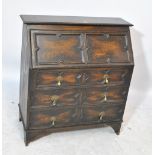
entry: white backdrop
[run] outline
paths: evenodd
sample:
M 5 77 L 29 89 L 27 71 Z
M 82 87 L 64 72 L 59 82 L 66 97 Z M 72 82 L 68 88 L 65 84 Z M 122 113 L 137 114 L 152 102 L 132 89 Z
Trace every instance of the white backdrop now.
M 128 103 L 131 103 L 126 114 L 125 120 L 128 120 L 134 112 L 136 108 L 140 107 L 140 106 L 146 98 L 149 98 L 149 102 L 146 103 L 146 106 L 151 107 L 151 55 L 151 0 L 75 0 L 11 0 L 3 0 L 3 102 L 6 107 L 6 112 L 7 108 L 6 104 L 13 103 L 18 103 L 19 82 L 20 70 L 21 38 L 22 40 L 22 22 L 19 16 L 21 14 L 29 14 L 52 15 L 59 15 L 88 16 L 117 17 L 121 17 L 135 25 L 131 29 L 131 33 L 135 63 L 135 67 L 128 99 Z M 4 116 L 8 116 L 7 112 Z

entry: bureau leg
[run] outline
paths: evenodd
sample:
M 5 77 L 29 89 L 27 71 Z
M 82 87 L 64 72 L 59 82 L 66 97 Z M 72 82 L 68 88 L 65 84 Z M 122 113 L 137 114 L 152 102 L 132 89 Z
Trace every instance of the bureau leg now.
M 112 124 L 110 125 L 118 136 L 120 134 L 121 124 L 122 123 L 115 123 L 117 124 Z
M 25 130 L 24 132 L 24 138 L 25 146 L 28 146 L 29 141 L 28 140 L 28 134 Z

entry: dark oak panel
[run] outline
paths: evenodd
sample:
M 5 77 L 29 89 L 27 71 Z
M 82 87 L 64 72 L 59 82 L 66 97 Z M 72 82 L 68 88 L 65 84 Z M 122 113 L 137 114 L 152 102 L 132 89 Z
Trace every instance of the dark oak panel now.
M 72 65 L 74 66 L 80 64 L 86 66 L 86 64 L 103 64 L 116 63 L 120 64 L 125 63 L 123 64 L 133 63 L 131 43 L 130 42 L 130 35 L 128 30 L 120 32 L 110 31 L 100 32 L 96 30 L 90 33 L 84 30 L 85 31 L 80 32 L 76 30 L 62 31 L 54 31 L 49 29 L 48 31 L 42 30 L 30 30 L 31 34 L 32 54 L 32 63 L 33 67 L 49 67 L 51 64 L 51 67 L 62 66 Z
M 70 64 L 83 63 L 82 60 L 82 55 L 80 39 L 80 34 L 65 33 L 50 31 L 48 33 L 45 31 L 31 31 L 32 45 L 33 63 L 38 65 L 57 64 Z
M 91 105 L 95 105 L 94 106 L 99 104 L 103 105 L 108 104 L 108 105 L 115 104 L 121 104 L 125 102 L 127 97 L 128 89 L 128 87 L 105 87 L 99 88 L 91 87 L 93 88 L 89 88 L 85 89 L 83 96 L 83 104 Z
M 118 106 L 97 106 L 93 107 L 83 106 L 82 115 L 82 122 L 91 123 L 99 123 L 104 122 L 117 121 L 121 121 L 122 119 L 122 115 L 124 111 L 124 106 L 120 105 L 116 105 Z
M 125 63 L 130 62 L 130 51 L 128 50 L 128 46 L 129 46 L 127 34 L 107 34 L 109 33 L 104 34 L 100 33 L 101 34 L 88 34 L 87 37 L 88 56 L 88 62 L 91 63 Z
M 115 68 L 109 67 L 111 68 L 105 67 L 103 68 L 98 68 L 85 70 L 83 76 L 84 76 L 83 80 L 83 84 L 92 85 L 98 85 L 102 86 L 109 85 L 115 85 L 128 84 L 129 80 L 131 77 L 132 68 L 128 67 L 124 68 L 118 67 L 119 68 Z
M 30 129 L 37 129 L 52 128 L 66 126 L 68 126 L 76 123 L 77 119 L 77 108 L 75 107 L 71 108 L 54 108 L 50 110 L 43 110 L 35 111 L 31 112 L 30 117 Z
M 44 86 L 55 87 L 59 88 L 64 87 L 70 85 L 80 85 L 82 79 L 82 75 L 80 71 L 81 70 L 71 70 L 67 69 L 69 70 L 44 70 L 36 71 L 34 74 L 34 78 L 37 79 L 33 82 L 35 82 L 35 87 L 40 87 Z
M 76 88 L 74 89 L 48 89 L 44 90 L 46 89 L 37 90 L 34 92 L 30 94 L 32 94 L 31 96 L 32 104 L 31 102 L 32 107 L 57 107 L 62 106 L 75 105 L 79 103 L 80 101 L 80 93 L 81 95 L 80 89 L 76 89 Z

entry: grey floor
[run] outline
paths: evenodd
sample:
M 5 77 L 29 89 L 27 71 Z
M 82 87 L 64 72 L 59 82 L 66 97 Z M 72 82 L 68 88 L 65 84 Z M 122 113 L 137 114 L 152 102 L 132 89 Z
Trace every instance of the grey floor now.
M 18 84 L 15 82 L 4 82 L 4 86 L 3 105 L 3 154 L 6 155 L 105 155 L 151 155 L 151 107 L 151 93 L 147 92 L 148 93 L 134 91 L 131 86 L 124 116 L 124 124 L 123 122 L 120 135 L 118 136 L 114 133 L 113 129 L 109 127 L 104 128 L 84 130 L 67 132 L 57 133 L 51 134 L 45 137 L 39 139 L 29 144 L 26 148 L 23 141 L 23 131 L 22 124 L 18 120 L 18 105 L 17 107 L 18 99 L 18 92 L 14 90 L 18 89 Z

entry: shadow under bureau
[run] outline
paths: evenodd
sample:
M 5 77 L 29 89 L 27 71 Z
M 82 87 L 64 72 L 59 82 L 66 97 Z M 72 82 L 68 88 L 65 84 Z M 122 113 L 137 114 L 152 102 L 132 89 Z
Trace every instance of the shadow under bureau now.
M 36 139 L 54 132 L 81 129 L 100 127 L 107 126 L 111 126 L 117 134 L 119 134 L 123 117 L 125 107 L 132 74 L 134 65 L 132 48 L 131 43 L 129 27 L 131 24 L 120 18 L 85 17 L 61 16 L 48 16 L 26 15 L 21 15 L 23 22 L 23 37 L 22 42 L 21 65 L 20 88 L 19 111 L 19 119 L 23 122 L 25 137 L 25 142 L 26 146 L 30 142 Z

